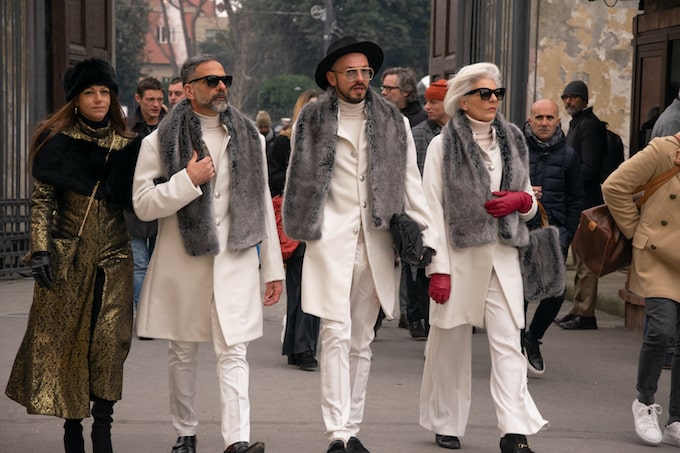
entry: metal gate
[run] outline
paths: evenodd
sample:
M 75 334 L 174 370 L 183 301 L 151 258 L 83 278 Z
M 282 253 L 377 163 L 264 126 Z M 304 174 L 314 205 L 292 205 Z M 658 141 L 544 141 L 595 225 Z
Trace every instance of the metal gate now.
M 20 258 L 29 250 L 29 219 L 31 182 L 27 170 L 27 152 L 29 136 L 29 82 L 27 76 L 27 44 L 34 42 L 34 37 L 28 38 L 27 24 L 31 19 L 34 8 L 27 2 L 19 0 L 11 0 L 0 3 L 0 22 L 4 25 L 0 30 L 0 40 L 3 44 L 0 51 L 0 113 L 0 277 L 27 271 Z

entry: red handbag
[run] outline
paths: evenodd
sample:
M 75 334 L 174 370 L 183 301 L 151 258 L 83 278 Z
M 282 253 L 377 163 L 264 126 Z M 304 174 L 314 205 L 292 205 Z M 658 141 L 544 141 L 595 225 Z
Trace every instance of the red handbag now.
M 284 261 L 290 258 L 301 242 L 289 238 L 285 233 L 283 229 L 281 210 L 283 200 L 281 195 L 277 195 L 272 198 L 279 239 L 282 255 Z

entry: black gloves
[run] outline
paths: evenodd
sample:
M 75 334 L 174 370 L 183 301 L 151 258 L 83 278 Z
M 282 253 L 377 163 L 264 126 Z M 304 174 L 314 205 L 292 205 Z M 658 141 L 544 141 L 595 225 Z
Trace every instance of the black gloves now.
M 32 269 L 31 273 L 38 285 L 47 289 L 51 289 L 54 281 L 52 270 L 50 263 L 50 256 L 48 252 L 42 251 L 33 253 L 32 258 Z

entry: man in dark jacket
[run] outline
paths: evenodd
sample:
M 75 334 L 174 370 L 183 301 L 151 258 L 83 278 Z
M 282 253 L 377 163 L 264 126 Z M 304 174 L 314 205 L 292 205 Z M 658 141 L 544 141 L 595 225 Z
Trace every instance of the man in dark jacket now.
M 546 211 L 549 223 L 557 227 L 560 234 L 560 243 L 565 260 L 568 248 L 574 236 L 583 207 L 584 195 L 580 162 L 574 150 L 566 144 L 565 136 L 561 128 L 557 104 L 550 100 L 544 99 L 535 102 L 531 107 L 530 116 L 523 128 L 530 154 L 530 172 L 532 185 L 537 199 L 541 202 Z M 562 295 L 541 300 L 525 333 L 523 344 L 529 370 L 534 374 L 541 375 L 546 370 L 539 346 L 543 335 L 559 311 L 564 298 Z M 540 214 L 529 223 L 531 229 L 540 227 Z
M 580 159 L 585 197 L 585 202 L 583 209 L 589 208 L 603 203 L 600 185 L 606 175 L 602 175 L 602 166 L 607 145 L 607 137 L 606 126 L 592 111 L 592 107 L 588 107 L 588 88 L 583 81 L 571 81 L 565 88 L 561 97 L 564 103 L 566 111 L 572 116 L 566 140 L 567 145 L 574 149 Z M 595 308 L 597 300 L 598 276 L 590 271 L 579 256 L 575 255 L 575 263 L 576 271 L 573 306 L 569 314 L 560 320 L 559 325 L 562 329 L 573 330 L 597 329 L 595 314 Z
M 145 137 L 155 130 L 166 112 L 163 104 L 164 94 L 160 81 L 152 77 L 148 77 L 141 80 L 138 84 L 135 96 L 138 106 L 130 122 L 130 128 L 140 137 Z M 134 306 L 137 307 L 143 281 L 145 277 L 149 261 L 154 248 L 157 231 L 157 221 L 147 222 L 141 221 L 132 210 L 125 210 L 124 214 L 128 230 L 131 236 L 131 241 L 134 263 Z M 143 340 L 150 339 L 145 337 L 139 337 Z
M 414 72 L 411 68 L 401 67 L 395 67 L 384 70 L 382 77 L 381 92 L 384 97 L 397 106 L 401 113 L 408 118 L 411 129 L 412 128 L 427 119 L 427 114 L 423 109 L 418 99 L 417 84 L 416 76 Z

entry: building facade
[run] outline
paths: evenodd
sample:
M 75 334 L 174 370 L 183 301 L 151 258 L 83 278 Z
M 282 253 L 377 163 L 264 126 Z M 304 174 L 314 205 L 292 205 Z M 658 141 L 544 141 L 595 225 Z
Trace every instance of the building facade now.
M 541 98 L 554 99 L 561 107 L 560 96 L 565 85 L 572 80 L 584 80 L 590 88 L 590 102 L 596 114 L 623 138 L 628 154 L 633 153 L 646 143 L 645 122 L 654 119 L 654 113 L 663 110 L 677 94 L 680 80 L 680 4 L 674 0 L 433 0 L 430 74 L 433 78 L 450 77 L 461 66 L 480 61 L 491 61 L 500 66 L 508 91 L 502 107 L 504 115 L 517 125 L 525 122 L 531 102 Z M 563 128 L 567 129 L 570 116 L 562 109 Z

